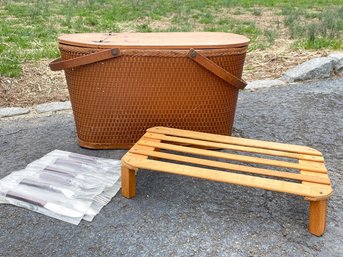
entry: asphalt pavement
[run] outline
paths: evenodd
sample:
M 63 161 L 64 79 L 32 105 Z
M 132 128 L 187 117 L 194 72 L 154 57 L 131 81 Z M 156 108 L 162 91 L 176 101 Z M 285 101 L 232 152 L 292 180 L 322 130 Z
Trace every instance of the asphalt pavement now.
M 235 131 L 244 137 L 304 145 L 323 151 L 335 193 L 330 199 L 327 218 L 327 230 L 323 237 L 316 237 L 308 233 L 308 203 L 300 197 L 261 190 L 142 170 L 137 174 L 137 196 L 131 200 L 125 199 L 118 193 L 113 199 L 95 218 L 91 223 L 84 221 L 76 226 L 35 213 L 28 210 L 8 205 L 0 205 L 0 256 L 200 256 L 343 256 L 343 182 L 343 78 L 338 79 L 291 85 L 240 93 L 235 122 Z M 15 170 L 22 169 L 30 162 L 53 150 L 58 149 L 102 157 L 120 159 L 126 150 L 88 150 L 77 146 L 75 127 L 71 112 L 55 114 L 5 119 L 0 120 L 0 179 Z

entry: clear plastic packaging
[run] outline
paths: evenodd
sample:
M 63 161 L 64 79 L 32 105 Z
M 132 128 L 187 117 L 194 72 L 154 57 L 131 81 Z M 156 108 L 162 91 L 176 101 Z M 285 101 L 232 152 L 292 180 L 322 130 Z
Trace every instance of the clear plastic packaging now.
M 36 169 L 44 169 L 51 172 L 60 173 L 68 173 L 69 177 L 73 177 L 78 178 L 82 181 L 87 176 L 87 182 L 101 183 L 111 185 L 112 181 L 118 179 L 121 173 L 113 171 L 120 165 L 120 160 L 112 160 L 87 156 L 83 155 L 66 152 L 58 150 L 55 150 L 38 160 L 33 162 L 27 166 L 27 168 Z
M 1 187 L 0 192 L 1 196 L 5 197 L 5 202 L 21 207 L 27 208 L 34 211 L 41 213 L 45 215 L 69 222 L 76 225 L 80 222 L 92 203 L 92 199 L 78 199 L 65 197 L 63 194 L 61 194 L 35 187 L 23 184 L 20 184 L 12 188 Z
M 79 224 L 82 218 L 88 221 L 92 221 L 102 208 L 107 205 L 120 188 L 120 161 L 87 156 L 58 150 L 55 150 L 28 165 L 25 170 L 12 173 L 0 181 L 0 203 L 7 203 L 26 208 L 73 224 Z

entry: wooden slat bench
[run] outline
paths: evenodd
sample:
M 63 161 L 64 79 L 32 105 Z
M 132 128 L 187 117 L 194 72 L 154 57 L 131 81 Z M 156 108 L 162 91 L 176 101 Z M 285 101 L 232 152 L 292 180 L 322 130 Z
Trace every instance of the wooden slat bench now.
M 327 201 L 332 192 L 332 190 L 322 154 L 318 151 L 309 147 L 233 137 L 162 127 L 155 127 L 147 130 L 145 134 L 129 151 L 122 159 L 122 195 L 127 198 L 133 198 L 136 193 L 136 182 L 135 173 L 139 168 L 180 175 L 251 187 L 303 196 L 306 200 L 310 201 L 309 220 L 309 231 L 316 236 L 320 236 L 325 232 Z M 213 150 L 222 148 L 224 151 Z

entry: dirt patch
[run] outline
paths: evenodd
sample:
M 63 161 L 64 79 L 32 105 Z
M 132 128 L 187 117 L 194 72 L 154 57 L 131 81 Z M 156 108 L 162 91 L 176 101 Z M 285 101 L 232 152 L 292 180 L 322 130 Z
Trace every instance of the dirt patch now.
M 220 10 L 220 12 L 215 16 L 220 17 L 231 17 L 237 20 L 244 21 L 254 21 L 259 28 L 262 29 L 269 29 L 273 26 L 283 25 L 282 24 L 281 19 L 283 19 L 283 16 L 277 15 L 276 12 L 280 10 L 278 9 L 276 10 L 268 8 L 260 8 L 260 13 L 259 15 L 255 15 L 250 12 L 247 10 L 242 10 L 242 13 L 237 11 L 241 9 L 232 9 L 224 8 Z
M 173 26 L 172 22 L 171 21 L 172 17 L 167 17 L 169 18 L 160 19 L 162 20 L 153 21 L 148 25 L 154 30 L 166 30 Z
M 274 46 L 269 49 L 265 50 L 256 50 L 247 54 L 244 70 L 243 77 L 249 82 L 254 80 L 269 79 L 273 79 L 281 77 L 283 73 L 289 69 L 294 67 L 297 65 L 316 57 L 326 56 L 330 53 L 327 51 L 318 51 L 290 50 L 289 45 L 281 40 L 274 45 Z
M 63 72 L 53 72 L 49 69 L 48 65 L 50 61 L 44 60 L 46 61 L 32 62 L 23 64 L 23 75 L 19 78 L 12 78 L 0 77 L 0 106 L 28 106 L 51 101 L 64 101 L 69 99 L 65 78 Z

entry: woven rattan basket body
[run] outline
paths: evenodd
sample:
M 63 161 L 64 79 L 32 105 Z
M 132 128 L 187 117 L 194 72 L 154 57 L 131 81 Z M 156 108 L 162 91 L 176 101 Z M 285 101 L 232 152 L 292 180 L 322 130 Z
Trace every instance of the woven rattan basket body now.
M 76 65 L 64 65 L 65 73 L 76 125 L 79 144 L 84 147 L 100 149 L 117 148 L 127 148 L 133 145 L 144 133 L 147 128 L 158 126 L 163 126 L 226 135 L 231 134 L 239 89 L 209 69 L 192 58 L 196 55 L 228 72 L 237 78 L 241 78 L 246 51 L 246 43 L 238 46 L 220 47 L 208 49 L 188 46 L 150 47 L 134 46 L 126 47 L 121 45 L 109 52 L 113 57 L 103 58 L 96 57 L 96 53 L 103 53 L 107 49 L 112 49 L 117 45 L 104 46 L 100 50 L 97 43 L 93 46 L 85 45 L 76 45 L 60 40 L 59 47 L 62 58 L 51 65 L 57 64 L 87 56 L 94 55 L 95 61 L 86 60 L 86 64 Z

